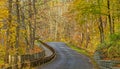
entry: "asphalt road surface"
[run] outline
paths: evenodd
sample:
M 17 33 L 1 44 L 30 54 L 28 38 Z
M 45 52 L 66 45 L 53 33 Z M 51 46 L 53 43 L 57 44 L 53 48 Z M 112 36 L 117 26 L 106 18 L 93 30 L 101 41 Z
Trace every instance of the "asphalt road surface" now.
M 55 59 L 48 63 L 42 65 L 36 68 L 37 69 L 94 69 L 92 64 L 91 63 L 89 58 L 79 53 L 78 53 L 75 51 L 71 49 L 67 46 L 66 45 L 65 43 L 59 42 L 49 42 L 48 45 L 49 45 L 55 49 L 57 54 Z

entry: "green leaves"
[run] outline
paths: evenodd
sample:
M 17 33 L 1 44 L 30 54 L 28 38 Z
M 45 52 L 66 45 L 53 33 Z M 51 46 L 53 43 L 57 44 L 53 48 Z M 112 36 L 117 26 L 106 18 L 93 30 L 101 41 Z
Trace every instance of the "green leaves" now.
M 113 34 L 109 36 L 109 40 L 105 42 L 104 42 L 98 46 L 97 50 L 103 53 L 104 57 L 111 58 L 113 59 L 116 58 L 120 57 L 120 34 L 118 33 L 114 33 L 116 34 Z
M 111 34 L 110 37 L 110 41 L 116 42 L 117 40 L 117 42 L 120 41 L 120 33 L 114 33 L 116 34 Z

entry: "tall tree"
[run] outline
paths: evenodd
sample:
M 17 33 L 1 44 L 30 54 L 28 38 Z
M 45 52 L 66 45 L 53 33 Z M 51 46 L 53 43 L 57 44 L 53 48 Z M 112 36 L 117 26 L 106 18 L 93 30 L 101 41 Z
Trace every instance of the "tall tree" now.
M 5 63 L 8 63 L 10 61 L 8 60 L 9 54 L 10 43 L 10 39 L 9 41 L 10 37 L 9 34 L 10 36 L 10 30 L 9 32 L 10 28 L 10 24 L 12 23 L 12 14 L 11 16 L 12 12 L 12 0 L 8 0 L 8 14 L 9 12 L 8 18 L 7 31 L 7 38 L 6 51 L 5 59 Z
M 114 22 L 112 22 L 111 10 L 110 5 L 110 0 L 107 0 L 108 13 L 108 17 L 110 30 L 110 34 L 113 34 L 114 32 Z
M 100 14 L 99 12 L 99 24 L 98 24 L 100 35 L 100 42 L 103 43 L 104 41 L 104 30 L 103 26 L 102 17 L 101 10 L 102 12 L 101 7 L 101 3 L 103 3 L 99 0 L 98 0 L 99 10 Z
M 33 47 L 34 45 L 36 33 L 36 24 L 37 24 L 36 20 L 36 16 L 37 12 L 36 5 L 37 0 L 33 0 L 33 11 L 34 15 L 33 13 L 34 19 L 34 23 L 33 27 L 34 25 L 33 32 Z
M 19 0 L 16 0 L 16 10 L 17 18 L 17 22 L 16 35 L 16 48 L 18 48 L 19 44 L 19 32 L 20 20 L 20 12 L 19 8 L 20 10 L 19 6 L 20 8 L 19 3 L 20 3 Z
M 28 9 L 30 10 L 28 10 L 29 16 L 28 20 L 29 24 L 29 44 L 31 50 L 33 47 L 33 35 L 32 28 L 33 30 L 32 25 L 32 1 L 30 0 L 28 0 L 29 5 Z

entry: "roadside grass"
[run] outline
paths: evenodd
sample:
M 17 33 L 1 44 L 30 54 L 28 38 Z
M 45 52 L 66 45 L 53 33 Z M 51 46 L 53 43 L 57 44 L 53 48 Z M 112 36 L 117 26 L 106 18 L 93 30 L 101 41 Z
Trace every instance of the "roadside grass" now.
M 67 44 L 67 46 L 68 46 L 72 49 L 78 52 L 79 53 L 80 53 L 90 58 L 91 59 L 91 63 L 94 65 L 94 69 L 99 69 L 99 67 L 97 63 L 95 61 L 93 57 L 93 54 L 90 53 L 83 49 L 82 49 L 70 44 Z

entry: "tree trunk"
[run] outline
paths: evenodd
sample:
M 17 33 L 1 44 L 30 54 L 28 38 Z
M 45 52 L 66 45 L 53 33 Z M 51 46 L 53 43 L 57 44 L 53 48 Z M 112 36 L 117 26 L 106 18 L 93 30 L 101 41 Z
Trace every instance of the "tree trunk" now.
M 16 48 L 18 48 L 19 44 L 19 32 L 20 20 L 20 15 L 19 4 L 19 0 L 16 0 L 16 8 L 17 18 L 17 22 L 16 35 Z
M 34 17 L 34 22 L 33 35 L 33 47 L 34 45 L 35 38 L 36 30 L 36 17 L 37 11 L 36 13 L 37 9 L 36 11 L 36 4 L 35 6 L 36 0 L 33 0 L 33 5 Z
M 10 25 L 12 21 L 12 15 L 11 17 L 12 9 L 12 0 L 8 0 L 8 14 L 9 12 L 8 18 L 7 31 L 7 39 L 6 48 L 5 59 L 5 63 L 9 63 L 9 49 L 10 45 L 9 38 L 10 40 L 9 36 L 10 32 L 9 31 Z
M 100 34 L 100 42 L 103 43 L 104 41 L 104 29 L 102 20 L 101 11 L 101 1 L 99 0 L 98 1 L 100 12 L 100 13 L 98 17 L 99 17 L 99 21 L 98 26 Z
M 21 10 L 21 16 L 22 26 L 23 28 L 26 32 L 25 33 L 25 37 L 24 37 L 27 45 L 29 45 L 28 37 L 27 33 L 27 27 L 25 23 L 25 17 L 24 10 Z M 23 9 L 24 9 L 24 8 L 23 7 Z
M 100 38 L 100 42 L 103 43 L 104 41 L 104 31 L 103 27 L 102 18 L 103 17 L 99 16 L 99 24 L 98 28 L 99 26 Z
M 114 32 L 113 24 L 111 16 L 110 7 L 110 0 L 107 0 L 108 12 L 109 25 L 110 29 L 110 34 L 113 34 Z
M 114 23 L 115 19 L 114 17 L 112 18 L 113 24 L 112 28 L 113 26 L 113 34 L 115 31 L 115 21 Z
M 55 42 L 57 40 L 58 30 L 58 23 L 55 19 Z
M 32 32 L 33 34 L 32 29 L 32 12 L 31 14 L 32 10 L 32 4 L 31 0 L 27 0 L 29 1 L 29 11 L 28 9 L 29 16 L 29 20 L 28 18 L 29 24 L 29 39 L 30 49 L 34 48 L 33 47 L 33 36 Z

